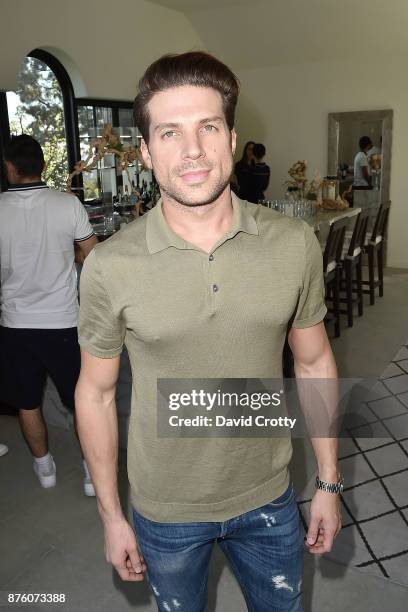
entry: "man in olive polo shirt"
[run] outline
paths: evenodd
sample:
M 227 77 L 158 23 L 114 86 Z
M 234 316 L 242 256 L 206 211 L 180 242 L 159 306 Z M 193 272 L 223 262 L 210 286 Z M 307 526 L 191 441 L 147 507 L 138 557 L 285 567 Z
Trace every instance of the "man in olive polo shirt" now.
M 208 566 L 214 540 L 218 540 L 230 563 L 251 611 L 301 610 L 303 539 L 293 490 L 288 471 L 292 450 L 289 438 L 159 438 L 157 431 L 157 381 L 161 378 L 278 378 L 282 376 L 282 353 L 287 327 L 298 378 L 336 378 L 336 367 L 322 321 L 326 312 L 323 297 L 322 258 L 318 242 L 307 223 L 237 199 L 229 188 L 235 148 L 234 114 L 238 93 L 237 79 L 224 64 L 202 52 L 162 57 L 149 67 L 141 81 L 135 103 L 135 119 L 143 136 L 142 151 L 146 165 L 154 170 L 163 197 L 153 210 L 95 249 L 86 260 L 81 280 L 80 340 L 83 363 L 76 393 L 78 425 L 83 449 L 90 468 L 105 529 L 106 556 L 124 580 L 139 581 L 147 573 L 159 610 L 199 612 L 206 609 Z M 137 540 L 122 512 L 117 489 L 117 427 L 114 396 L 122 345 L 127 345 L 133 374 L 132 404 L 128 446 L 128 468 Z M 312 501 L 307 545 L 311 553 L 328 552 L 340 527 L 338 494 L 317 489 Z M 313 439 L 320 480 L 336 486 L 338 479 L 336 440 Z

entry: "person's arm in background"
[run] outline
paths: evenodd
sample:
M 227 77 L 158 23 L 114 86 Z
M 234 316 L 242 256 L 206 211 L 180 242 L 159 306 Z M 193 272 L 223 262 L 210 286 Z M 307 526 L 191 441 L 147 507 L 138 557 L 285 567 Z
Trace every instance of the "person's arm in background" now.
M 361 166 L 362 173 L 363 177 L 367 183 L 368 186 L 371 186 L 371 176 L 369 173 L 369 169 L 368 165 L 366 166 Z
M 75 261 L 81 265 L 90 252 L 98 242 L 91 225 L 85 207 L 76 196 L 73 196 L 73 204 L 74 220 L 73 235 L 75 254 Z
M 82 264 L 90 252 L 98 242 L 97 238 L 94 233 L 90 237 L 83 240 L 77 241 L 74 242 L 75 255 L 75 259 L 76 263 Z
M 82 449 L 91 474 L 96 493 L 99 512 L 104 526 L 106 560 L 112 564 L 124 581 L 138 581 L 143 580 L 146 567 L 137 547 L 136 537 L 133 530 L 123 515 L 118 492 L 117 479 L 118 444 L 118 429 L 115 396 L 116 383 L 119 369 L 120 356 L 112 358 L 97 358 L 81 348 L 81 371 L 76 390 L 76 414 L 78 431 Z
M 360 165 L 362 174 L 365 181 L 366 181 L 368 186 L 371 186 L 371 177 L 369 169 L 369 165 L 368 158 L 366 154 L 364 154 L 364 158 L 361 159 Z
M 270 170 L 269 166 L 265 164 L 262 174 L 260 176 L 260 180 L 262 184 L 262 189 L 261 189 L 264 193 L 268 187 L 270 179 Z

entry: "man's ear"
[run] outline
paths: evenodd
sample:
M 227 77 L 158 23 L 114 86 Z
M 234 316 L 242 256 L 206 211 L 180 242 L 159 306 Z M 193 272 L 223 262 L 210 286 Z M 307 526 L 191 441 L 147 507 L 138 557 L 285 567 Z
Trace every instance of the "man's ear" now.
M 232 153 L 234 156 L 236 149 L 237 135 L 234 127 L 231 131 L 231 145 Z
M 140 149 L 141 153 L 145 167 L 146 167 L 151 170 L 153 169 L 150 153 L 148 149 L 148 147 L 144 140 L 144 139 L 141 140 Z
M 5 160 L 5 164 L 8 182 L 12 183 L 16 182 L 17 172 L 15 167 L 13 163 L 7 160 Z

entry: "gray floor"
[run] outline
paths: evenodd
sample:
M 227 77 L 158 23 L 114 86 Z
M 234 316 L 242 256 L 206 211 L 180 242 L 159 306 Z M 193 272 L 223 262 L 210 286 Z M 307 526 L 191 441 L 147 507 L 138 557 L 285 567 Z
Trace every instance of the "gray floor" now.
M 85 498 L 82 492 L 82 475 L 79 450 L 72 434 L 60 428 L 50 428 L 50 443 L 57 463 L 58 485 L 53 489 L 42 491 L 32 471 L 29 454 L 21 438 L 16 418 L 2 416 L 0 420 L 0 440 L 10 445 L 10 453 L 0 460 L 0 608 L 7 592 L 36 592 L 65 593 L 67 602 L 63 607 L 53 603 L 52 608 L 79 612 L 137 610 L 145 612 L 157 609 L 145 584 L 129 585 L 121 582 L 104 560 L 102 531 L 94 499 Z M 343 328 L 341 338 L 332 341 L 341 377 L 378 377 L 393 357 L 397 349 L 408 337 L 408 271 L 387 270 L 385 295 L 374 307 L 366 306 L 364 318 L 356 319 L 353 330 Z M 305 612 L 381 611 L 402 612 L 408 608 L 408 589 L 390 580 L 364 573 L 359 570 L 305 554 L 304 605 Z M 244 612 L 246 608 L 238 587 L 219 551 L 215 548 L 211 568 L 210 591 L 210 610 L 218 612 Z M 301 490 L 314 472 L 315 466 L 311 450 L 302 441 L 296 440 L 292 472 L 297 489 Z M 125 457 L 121 454 L 121 492 L 124 505 L 128 505 L 124 465 Z M 14 610 L 50 610 L 50 605 L 38 606 L 9 606 Z

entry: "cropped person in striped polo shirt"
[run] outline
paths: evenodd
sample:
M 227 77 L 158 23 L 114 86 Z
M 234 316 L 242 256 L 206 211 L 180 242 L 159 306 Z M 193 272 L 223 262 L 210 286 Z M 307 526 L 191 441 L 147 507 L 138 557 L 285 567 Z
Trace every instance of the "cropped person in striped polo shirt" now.
M 40 144 L 31 136 L 21 135 L 12 138 L 5 150 L 5 161 L 9 185 L 8 190 L 0 195 L 1 318 L 0 323 L 1 392 L 7 403 L 18 409 L 21 430 L 33 457 L 33 469 L 42 487 L 48 488 L 56 485 L 56 465 L 49 451 L 47 427 L 42 414 L 41 405 L 47 374 L 51 377 L 64 404 L 70 411 L 74 412 L 74 391 L 80 368 L 80 356 L 77 333 L 78 301 L 74 246 L 78 248 L 82 258 L 86 257 L 97 242 L 84 207 L 76 196 L 49 189 L 41 179 L 44 168 L 44 157 Z M 91 496 L 95 494 L 85 461 L 84 493 Z

